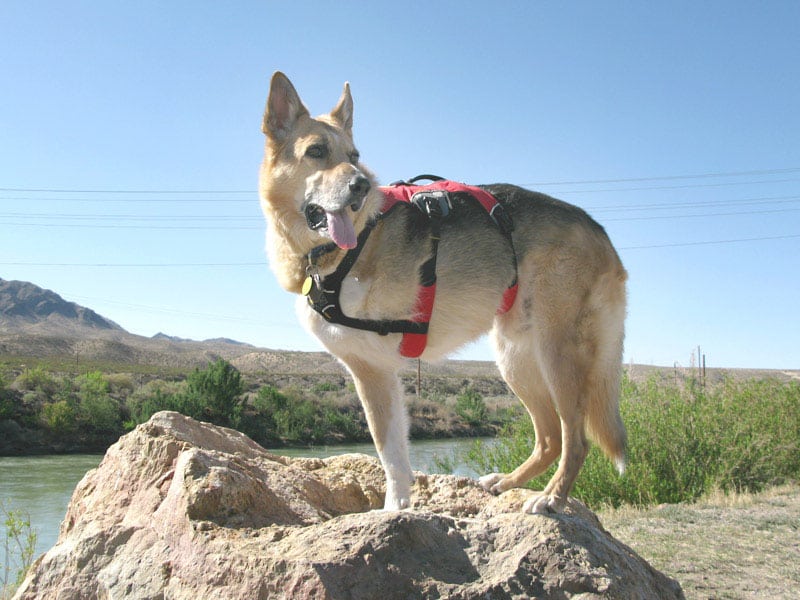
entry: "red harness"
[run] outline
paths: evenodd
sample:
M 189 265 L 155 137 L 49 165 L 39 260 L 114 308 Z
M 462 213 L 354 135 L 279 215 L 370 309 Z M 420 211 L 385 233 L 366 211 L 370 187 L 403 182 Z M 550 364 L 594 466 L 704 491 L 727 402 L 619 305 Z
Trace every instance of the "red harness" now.
M 330 322 L 381 334 L 396 333 L 404 334 L 398 349 L 401 355 L 409 358 L 418 358 L 427 346 L 428 327 L 434 306 L 436 291 L 436 261 L 441 223 L 452 209 L 451 194 L 465 194 L 477 200 L 510 241 L 513 224 L 501 205 L 494 196 L 480 188 L 448 180 L 440 180 L 427 185 L 420 186 L 402 182 L 380 188 L 384 196 L 384 202 L 379 219 L 385 218 L 393 209 L 404 204 L 416 207 L 429 217 L 431 225 L 432 250 L 430 259 L 422 266 L 413 316 L 410 320 L 373 320 L 352 318 L 344 314 L 339 303 L 339 295 L 343 281 L 357 259 L 377 221 L 370 222 L 358 237 L 357 246 L 348 252 L 334 273 L 323 278 L 311 273 L 304 288 L 311 306 Z M 502 314 L 508 311 L 514 304 L 518 289 L 517 276 L 504 293 L 496 314 Z M 335 243 L 314 248 L 308 256 L 311 267 L 320 256 L 336 248 Z
M 477 200 L 502 230 L 508 226 L 505 222 L 501 222 L 499 216 L 503 209 L 495 197 L 481 188 L 449 180 L 442 180 L 423 186 L 412 185 L 401 182 L 380 188 L 385 197 L 381 214 L 386 214 L 400 202 L 413 203 L 419 193 L 432 192 L 465 193 Z M 412 322 L 428 324 L 431 318 L 436 294 L 435 273 L 431 281 L 421 280 L 419 284 Z M 423 333 L 405 332 L 399 347 L 400 354 L 405 357 L 415 358 L 421 355 L 427 344 L 427 331 Z M 497 314 L 507 313 L 514 304 L 518 289 L 517 277 L 505 291 L 500 305 L 497 310 Z M 510 230 L 506 233 L 510 236 Z

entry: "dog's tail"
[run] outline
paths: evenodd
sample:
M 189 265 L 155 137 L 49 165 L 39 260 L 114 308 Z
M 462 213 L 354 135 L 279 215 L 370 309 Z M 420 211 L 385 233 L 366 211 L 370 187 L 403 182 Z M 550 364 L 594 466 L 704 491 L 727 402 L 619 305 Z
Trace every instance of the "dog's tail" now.
M 627 434 L 619 412 L 619 403 L 620 375 L 615 378 L 606 377 L 604 381 L 595 381 L 595 387 L 589 391 L 587 418 L 587 433 L 590 438 L 595 441 L 614 464 L 621 476 L 625 471 L 626 459 Z
M 607 274 L 599 279 L 598 285 L 602 290 L 598 296 L 605 301 L 598 333 L 601 337 L 590 380 L 588 387 L 586 430 L 588 436 L 599 445 L 604 452 L 614 463 L 621 476 L 625 472 L 627 435 L 619 410 L 619 406 L 625 311 L 625 273 L 622 269 L 618 274 Z

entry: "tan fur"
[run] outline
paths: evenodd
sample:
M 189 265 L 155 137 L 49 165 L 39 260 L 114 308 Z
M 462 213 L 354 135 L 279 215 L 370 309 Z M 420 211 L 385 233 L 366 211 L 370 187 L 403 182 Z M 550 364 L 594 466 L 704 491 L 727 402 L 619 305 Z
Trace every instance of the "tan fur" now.
M 465 205 L 456 216 L 444 221 L 437 263 L 437 293 L 423 360 L 436 360 L 490 330 L 500 372 L 531 415 L 536 433 L 532 456 L 510 474 L 491 474 L 481 478 L 482 485 L 496 494 L 525 483 L 561 457 L 558 469 L 540 496 L 523 507 L 529 513 L 561 510 L 588 451 L 588 434 L 622 470 L 626 440 L 618 406 L 625 310 L 625 271 L 603 229 L 577 207 L 513 186 L 488 186 L 514 221 L 513 248 L 480 208 Z M 274 74 L 263 122 L 267 142 L 260 177 L 260 193 L 267 224 L 267 248 L 272 268 L 284 289 L 298 293 L 307 274 L 309 250 L 330 240 L 331 230 L 310 228 L 303 211 L 308 203 L 324 208 L 331 229 L 334 221 L 358 233 L 379 210 L 383 199 L 373 175 L 359 162 L 352 135 L 353 104 L 348 84 L 330 114 L 312 119 L 285 75 Z M 347 367 L 353 378 L 387 477 L 386 509 L 408 507 L 412 477 L 407 448 L 408 425 L 398 374 L 406 362 L 398 353 L 400 334 L 381 335 L 328 323 L 300 297 L 297 310 L 301 321 Z M 373 319 L 410 319 L 413 315 L 419 267 L 430 255 L 430 235 L 404 211 L 380 220 L 342 287 L 341 306 L 348 316 Z M 518 298 L 509 313 L 495 315 L 502 296 L 516 272 L 519 282 Z M 340 249 L 322 258 L 316 266 L 322 276 L 334 270 L 346 251 Z

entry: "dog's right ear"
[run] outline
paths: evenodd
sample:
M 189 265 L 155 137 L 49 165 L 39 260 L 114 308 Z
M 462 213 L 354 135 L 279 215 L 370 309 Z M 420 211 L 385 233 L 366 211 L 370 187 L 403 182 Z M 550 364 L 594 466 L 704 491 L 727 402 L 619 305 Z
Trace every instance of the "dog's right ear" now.
M 275 72 L 271 80 L 270 89 L 262 125 L 262 132 L 273 140 L 282 141 L 286 139 L 294 124 L 301 115 L 308 115 L 308 111 L 301 100 L 290 80 L 282 72 Z

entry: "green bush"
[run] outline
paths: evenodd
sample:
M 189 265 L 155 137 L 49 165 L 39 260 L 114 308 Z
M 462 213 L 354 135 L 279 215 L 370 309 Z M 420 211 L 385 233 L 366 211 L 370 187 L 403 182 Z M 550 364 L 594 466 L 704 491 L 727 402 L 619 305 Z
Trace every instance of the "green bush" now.
M 314 394 L 321 395 L 327 392 L 336 392 L 340 390 L 340 386 L 330 382 L 323 382 L 312 386 L 311 390 Z
M 9 419 L 13 418 L 16 414 L 15 405 L 11 391 L 7 387 L 7 382 L 4 374 L 0 373 L 0 420 Z
M 476 426 L 486 423 L 488 419 L 488 411 L 485 403 L 481 395 L 475 390 L 470 388 L 465 390 L 456 398 L 455 411 L 457 415 L 470 425 Z
M 131 395 L 126 404 L 131 417 L 125 424 L 125 429 L 131 429 L 136 425 L 146 422 L 155 413 L 164 410 L 176 411 L 193 418 L 225 426 L 236 426 L 241 420 L 241 398 L 244 388 L 239 371 L 229 363 L 223 360 L 219 360 L 204 369 L 195 369 L 188 377 L 185 385 L 174 385 L 162 381 L 154 382 Z
M 48 396 L 52 396 L 59 388 L 59 383 L 51 374 L 44 370 L 40 365 L 31 369 L 27 369 L 16 378 L 14 382 L 15 388 L 21 391 L 33 391 L 40 392 Z
M 707 389 L 695 384 L 684 387 L 665 384 L 654 379 L 640 385 L 624 380 L 620 409 L 628 431 L 628 463 L 624 476 L 620 477 L 599 449 L 593 445 L 573 490 L 574 495 L 593 507 L 626 503 L 640 505 L 691 501 L 713 489 L 753 491 L 800 476 L 800 383 L 780 383 L 773 380 L 738 382 L 731 380 Z M 475 444 L 468 456 L 468 463 L 479 472 L 509 472 L 529 456 L 533 446 L 533 429 L 527 417 L 509 427 L 495 445 Z M 530 487 L 542 489 L 553 474 L 555 467 L 529 483 Z
M 10 598 L 22 582 L 35 557 L 36 545 L 38 538 L 38 534 L 31 524 L 29 515 L 20 510 L 8 509 L 5 504 L 0 504 L 0 514 L 4 527 L 4 533 L 0 542 L 3 546 L 5 557 L 4 564 L 0 565 L 0 598 Z
M 42 419 L 46 427 L 56 434 L 62 435 L 72 433 L 77 430 L 78 426 L 77 412 L 72 404 L 66 400 L 60 400 L 53 403 L 45 404 L 42 408 Z
M 187 377 L 187 390 L 182 411 L 190 416 L 221 425 L 231 425 L 235 419 L 237 408 L 241 403 L 240 397 L 244 390 L 240 372 L 227 361 L 220 359 L 203 370 L 197 369 Z
M 76 383 L 78 390 L 77 394 L 80 399 L 80 413 L 87 426 L 97 432 L 111 433 L 120 430 L 121 417 L 120 404 L 109 395 L 110 387 L 109 382 L 101 372 L 91 372 L 77 378 Z
M 146 395 L 137 397 L 128 402 L 128 408 L 130 415 L 130 420 L 126 421 L 125 425 L 125 429 L 129 430 L 140 424 L 147 422 L 153 414 L 162 411 L 167 410 L 180 412 L 184 408 L 181 395 L 177 393 L 167 391 L 162 388 L 156 388 Z
M 329 402 L 309 399 L 297 390 L 280 391 L 268 384 L 259 389 L 251 404 L 252 410 L 256 415 L 249 415 L 249 427 L 245 428 L 245 433 L 258 440 L 265 437 L 270 440 L 278 440 L 283 443 L 295 444 L 304 443 L 321 443 L 338 439 L 344 440 L 363 439 L 364 432 L 358 418 L 349 411 L 338 407 Z M 257 426 L 267 431 L 253 431 L 249 429 Z

